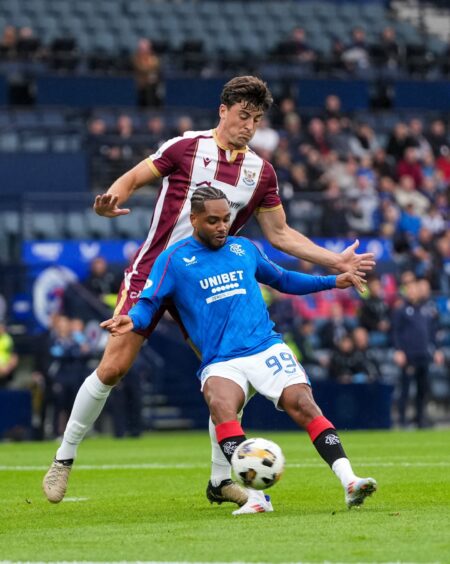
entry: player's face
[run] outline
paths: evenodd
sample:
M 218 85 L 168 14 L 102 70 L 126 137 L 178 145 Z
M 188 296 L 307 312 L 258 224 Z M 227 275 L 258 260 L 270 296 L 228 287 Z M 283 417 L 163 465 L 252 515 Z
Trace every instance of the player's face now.
M 211 200 L 205 202 L 205 211 L 191 214 L 191 220 L 194 230 L 194 237 L 199 240 L 211 249 L 219 249 L 225 244 L 231 224 L 231 216 L 228 202 L 224 199 L 220 200 Z
M 239 102 L 228 108 L 226 105 L 222 104 L 219 109 L 219 114 L 221 119 L 219 127 L 223 138 L 229 147 L 236 148 L 241 148 L 247 145 L 254 135 L 257 128 L 264 114 L 262 110 L 246 106 L 245 102 Z

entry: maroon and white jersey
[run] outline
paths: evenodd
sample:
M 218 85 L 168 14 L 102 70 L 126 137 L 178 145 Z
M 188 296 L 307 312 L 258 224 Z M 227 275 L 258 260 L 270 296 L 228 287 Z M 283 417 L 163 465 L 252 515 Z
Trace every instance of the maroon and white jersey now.
M 147 159 L 148 165 L 156 175 L 163 177 L 162 186 L 158 195 L 148 235 L 144 243 L 137 252 L 125 274 L 125 286 L 133 299 L 142 290 L 156 257 L 167 247 L 192 234 L 190 219 L 190 198 L 196 189 L 206 186 L 213 186 L 222 190 L 230 201 L 232 220 L 230 234 L 235 234 L 244 225 L 254 212 L 270 211 L 281 206 L 276 176 L 272 166 L 248 148 L 232 151 L 221 146 L 213 130 L 194 132 L 186 132 L 184 136 L 171 139 L 164 143 L 157 152 Z

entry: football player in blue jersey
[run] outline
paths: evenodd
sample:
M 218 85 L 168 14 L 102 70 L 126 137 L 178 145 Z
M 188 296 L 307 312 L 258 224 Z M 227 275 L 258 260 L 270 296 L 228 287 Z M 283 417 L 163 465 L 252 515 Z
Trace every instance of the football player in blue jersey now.
M 325 418 L 313 398 L 309 379 L 291 350 L 273 329 L 258 283 L 266 284 L 282 292 L 300 295 L 333 288 L 355 287 L 362 291 L 364 279 L 353 273 L 345 273 L 334 276 L 312 276 L 286 270 L 272 262 L 248 239 L 228 236 L 231 215 L 228 201 L 223 191 L 210 187 L 197 190 L 191 198 L 191 219 L 193 235 L 171 246 L 158 257 L 137 305 L 126 315 L 119 315 L 103 322 L 101 326 L 115 336 L 148 327 L 163 301 L 168 298 L 173 301 L 193 344 L 200 352 L 202 361 L 198 373 L 203 394 L 209 409 L 220 449 L 229 463 L 234 451 L 246 438 L 238 417 L 254 390 L 271 400 L 277 408 L 285 411 L 298 425 L 306 430 L 319 454 L 330 466 L 344 487 L 346 505 L 350 507 L 361 505 L 376 489 L 376 481 L 371 478 L 361 478 L 355 475 L 333 424 Z M 254 513 L 274 510 L 269 498 L 260 491 L 243 492 L 242 506 L 232 514 Z

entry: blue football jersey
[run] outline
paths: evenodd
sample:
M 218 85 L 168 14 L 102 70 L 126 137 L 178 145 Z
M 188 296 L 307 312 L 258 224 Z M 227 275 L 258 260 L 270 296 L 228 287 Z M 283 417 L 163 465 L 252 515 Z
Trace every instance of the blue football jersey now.
M 137 305 L 129 313 L 135 329 L 145 329 L 165 298 L 171 298 L 178 310 L 184 325 L 193 343 L 202 354 L 201 369 L 211 363 L 254 354 L 282 341 L 281 336 L 275 332 L 259 287 L 258 281 L 285 292 L 301 294 L 335 287 L 335 276 L 310 276 L 285 270 L 268 259 L 250 240 L 240 237 L 228 237 L 223 247 L 213 250 L 191 236 L 169 247 L 157 258 Z

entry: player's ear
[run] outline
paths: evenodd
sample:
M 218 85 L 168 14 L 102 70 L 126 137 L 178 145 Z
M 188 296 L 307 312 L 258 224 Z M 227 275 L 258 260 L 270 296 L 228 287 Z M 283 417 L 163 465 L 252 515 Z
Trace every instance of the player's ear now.
M 221 104 L 219 107 L 219 115 L 221 119 L 225 118 L 227 114 L 228 109 L 226 105 L 225 104 Z
M 196 214 L 191 212 L 190 217 L 191 224 L 194 229 L 196 228 L 197 221 L 197 217 Z

